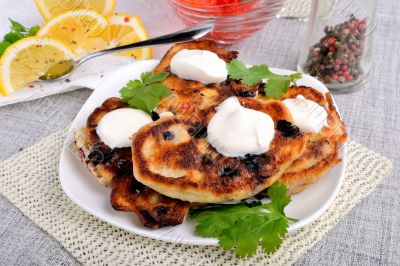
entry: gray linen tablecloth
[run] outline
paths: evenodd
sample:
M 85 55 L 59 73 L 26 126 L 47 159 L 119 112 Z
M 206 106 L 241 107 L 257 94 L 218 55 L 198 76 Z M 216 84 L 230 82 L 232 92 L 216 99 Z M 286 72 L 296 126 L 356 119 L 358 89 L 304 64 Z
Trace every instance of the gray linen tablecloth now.
M 376 19 L 378 24 L 375 35 L 374 68 L 369 81 L 361 91 L 345 95 L 334 95 L 352 139 L 390 158 L 394 163 L 394 171 L 375 192 L 356 207 L 322 240 L 298 261 L 297 265 L 400 265 L 400 200 L 399 193 L 400 125 L 400 12 L 400 0 L 379 0 Z M 91 92 L 88 88 L 28 102 L 0 108 L 0 159 L 5 159 L 68 124 L 74 117 Z M 22 214 L 6 199 L 0 196 L 0 265 L 79 265 L 78 261 L 69 254 L 61 245 Z M 290 21 L 276 20 L 271 23 L 253 37 L 235 46 L 244 60 L 250 64 L 265 63 L 275 67 L 295 69 L 299 50 L 304 30 L 304 24 Z M 140 15 L 152 36 L 164 33 L 180 28 L 181 24 L 165 1 L 147 0 L 118 0 L 117 10 Z M 1 37 L 8 29 L 8 16 L 27 25 L 37 24 L 42 22 L 32 0 L 24 0 L 14 1 L 0 0 L 1 13 L 0 22 L 0 33 Z M 167 47 L 155 49 L 155 58 L 160 57 Z

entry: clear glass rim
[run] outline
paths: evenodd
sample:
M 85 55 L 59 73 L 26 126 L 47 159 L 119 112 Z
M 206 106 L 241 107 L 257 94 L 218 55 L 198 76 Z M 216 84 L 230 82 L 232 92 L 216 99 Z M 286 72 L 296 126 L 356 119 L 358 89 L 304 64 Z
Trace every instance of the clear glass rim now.
M 243 2 L 230 4 L 220 5 L 213 5 L 205 7 L 201 7 L 200 5 L 187 5 L 181 2 L 181 0 L 169 0 L 174 6 L 179 7 L 186 10 L 194 12 L 207 14 L 212 13 L 224 8 L 240 8 L 250 4 L 254 4 L 244 13 L 258 12 L 261 9 L 272 9 L 277 8 L 281 9 L 283 7 L 285 0 L 244 0 Z
M 245 0 L 249 3 L 253 2 L 258 4 L 256 8 L 253 6 L 244 12 L 221 15 L 217 15 L 212 13 L 219 11 L 220 8 L 229 6 L 230 7 L 235 6 L 239 7 L 243 5 L 243 1 L 238 4 L 225 5 L 203 8 L 195 8 L 181 4 L 180 0 L 169 0 L 171 4 L 175 6 L 175 8 L 182 7 L 181 9 L 177 10 L 177 13 L 180 13 L 186 16 L 189 16 L 193 18 L 206 19 L 211 17 L 217 19 L 219 23 L 223 22 L 229 23 L 236 22 L 241 19 L 247 19 L 252 16 L 256 15 L 260 17 L 265 16 L 265 20 L 268 20 L 270 18 L 274 18 L 278 15 L 284 4 L 284 0 L 273 1 L 273 3 L 265 6 L 259 4 L 265 2 L 270 2 L 270 0 Z
M 263 2 L 272 4 L 278 2 L 285 2 L 282 0 L 241 0 L 240 2 L 228 4 L 216 5 L 211 5 L 207 6 L 207 9 L 212 8 L 219 8 L 234 7 L 238 7 L 246 4 L 253 3 Z M 190 4 L 190 0 L 169 0 L 173 3 L 192 10 L 195 11 L 204 11 L 204 8 L 201 7 L 201 4 Z M 183 3 L 185 2 L 189 3 L 187 4 Z

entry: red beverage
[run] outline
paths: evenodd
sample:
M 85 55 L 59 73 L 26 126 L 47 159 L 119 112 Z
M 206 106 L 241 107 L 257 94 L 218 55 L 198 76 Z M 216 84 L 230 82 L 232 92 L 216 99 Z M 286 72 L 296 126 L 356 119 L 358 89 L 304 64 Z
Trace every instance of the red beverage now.
M 236 42 L 248 37 L 261 28 L 269 21 L 276 16 L 283 6 L 284 0 L 197 0 L 170 0 L 178 14 L 185 23 L 190 26 L 208 18 L 216 18 L 216 29 L 206 37 L 212 39 L 220 43 L 228 44 Z
M 239 15 L 247 13 L 251 8 L 257 1 L 225 0 L 176 0 L 184 5 L 194 8 L 199 9 L 205 9 L 210 12 L 207 14 L 217 17 L 226 17 Z

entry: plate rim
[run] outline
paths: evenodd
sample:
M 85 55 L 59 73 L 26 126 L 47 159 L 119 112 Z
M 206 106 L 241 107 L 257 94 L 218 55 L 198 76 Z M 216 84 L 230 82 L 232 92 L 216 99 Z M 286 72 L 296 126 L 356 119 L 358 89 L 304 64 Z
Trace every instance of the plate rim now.
M 175 236 L 170 236 L 167 234 L 155 234 L 153 229 L 145 227 L 139 228 L 127 228 L 122 224 L 106 217 L 91 209 L 70 194 L 64 183 L 65 179 L 62 176 L 62 169 L 64 165 L 64 158 L 68 158 L 67 152 L 70 152 L 68 147 L 72 140 L 72 135 L 75 129 L 73 126 L 84 106 L 94 98 L 95 93 L 92 93 L 82 106 L 75 117 L 70 126 L 65 137 L 60 155 L 58 171 L 59 175 L 59 181 L 63 191 L 71 201 L 86 212 L 103 221 L 111 225 L 132 233 L 145 237 L 158 240 L 165 241 L 171 243 L 177 243 L 195 245 L 209 245 L 211 246 L 218 245 L 218 240 L 214 238 L 209 238 L 199 237 L 199 239 L 178 238 Z M 345 152 L 346 143 L 342 144 L 340 153 L 341 157 L 341 162 L 335 167 L 339 167 L 339 181 L 329 197 L 318 210 L 306 218 L 303 219 L 289 225 L 288 232 L 293 232 L 301 228 L 310 224 L 316 220 L 331 206 L 341 187 L 344 179 L 344 173 L 347 163 L 346 150 Z M 141 64 L 144 62 L 153 63 L 157 63 L 161 60 L 151 59 L 153 60 L 141 60 L 122 67 L 129 67 L 133 64 Z M 271 71 L 280 71 L 290 73 L 296 73 L 296 71 L 285 69 L 271 67 Z M 306 75 L 307 77 L 312 79 L 328 92 L 329 92 L 325 85 L 313 77 Z M 335 101 L 332 96 L 333 101 L 340 116 L 339 110 Z M 177 227 L 172 225 L 171 229 Z

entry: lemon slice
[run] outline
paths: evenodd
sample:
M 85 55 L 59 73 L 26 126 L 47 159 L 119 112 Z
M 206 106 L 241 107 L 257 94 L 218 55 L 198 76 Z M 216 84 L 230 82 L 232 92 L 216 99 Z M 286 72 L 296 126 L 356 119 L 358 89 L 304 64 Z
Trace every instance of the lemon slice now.
M 34 81 L 45 74 L 47 70 L 59 63 L 73 59 L 75 57 L 75 53 L 67 46 L 57 40 L 41 37 L 29 37 L 21 40 L 8 47 L 2 56 L 0 62 L 0 92 L 6 96 Z
M 116 0 L 35 0 L 36 5 L 39 11 L 45 20 L 49 20 L 52 18 L 68 11 L 73 11 L 81 9 L 93 10 L 102 15 L 105 16 L 112 14 L 115 8 Z
M 135 15 L 131 16 L 124 14 L 117 14 L 119 15 L 114 15 L 108 18 L 108 25 L 100 35 L 88 39 L 76 50 L 80 54 L 87 52 L 91 52 L 115 47 L 140 41 L 148 39 L 148 33 L 139 17 Z M 123 52 L 117 53 L 119 55 L 132 57 L 138 59 L 148 59 L 152 57 L 152 52 L 151 48 L 143 48 L 141 49 L 131 50 Z
M 70 11 L 53 18 L 49 21 L 38 31 L 37 36 L 43 36 L 55 39 L 69 46 L 75 50 L 87 40 L 87 39 L 102 33 L 108 24 L 107 20 L 101 15 L 94 11 L 88 10 L 77 10 L 73 11 Z

